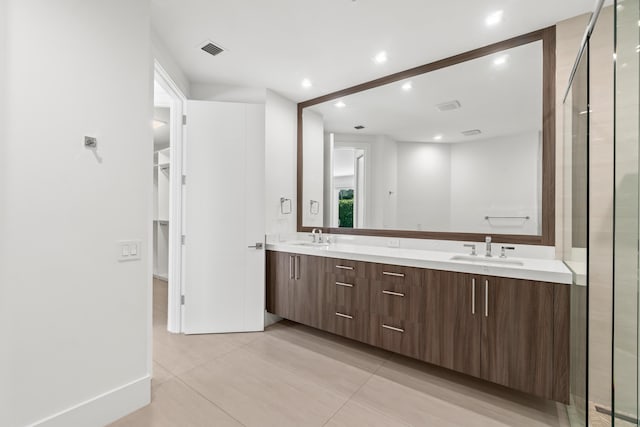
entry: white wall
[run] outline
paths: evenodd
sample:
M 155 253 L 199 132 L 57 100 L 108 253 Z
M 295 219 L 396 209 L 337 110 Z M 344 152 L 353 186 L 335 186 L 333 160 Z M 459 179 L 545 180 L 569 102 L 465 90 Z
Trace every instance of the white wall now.
M 303 113 L 303 162 L 304 166 L 303 181 L 303 199 L 301 204 L 303 223 L 305 226 L 316 227 L 323 227 L 324 202 L 324 129 L 323 118 L 319 114 L 307 109 Z M 310 204 L 312 200 L 319 202 L 318 214 L 311 214 Z
M 266 118 L 265 131 L 265 163 L 266 230 L 266 234 L 296 232 L 296 210 L 297 142 L 297 104 L 267 89 L 265 109 Z M 280 210 L 280 197 L 291 199 L 291 214 L 283 215 Z
M 372 214 L 369 218 L 369 228 L 384 229 L 392 229 L 397 228 L 397 213 L 398 161 L 397 142 L 385 135 L 378 136 L 374 146 L 374 167 L 371 190 L 373 210 Z
M 406 142 L 397 143 L 398 174 L 397 183 L 397 229 L 404 229 L 432 231 L 450 231 L 451 177 L 451 156 L 450 145 Z
M 172 57 L 161 38 L 154 29 L 152 32 L 152 53 L 155 60 L 159 62 L 162 67 L 171 77 L 174 82 L 186 97 L 190 97 L 190 83 L 186 75 L 182 69 Z
M 103 425 L 149 402 L 151 253 L 150 248 L 152 177 L 152 67 L 149 1 L 140 0 L 86 1 L 76 0 L 7 0 L 8 10 L 0 15 L 9 22 L 8 51 L 0 56 L 8 62 L 6 96 L 0 97 L 8 108 L 0 159 L 2 207 L 0 226 L 0 277 L 3 320 L 10 319 L 10 330 L 3 334 L 2 353 L 10 373 L 0 380 L 0 426 L 21 426 L 63 413 L 42 425 Z M 141 261 L 116 262 L 116 240 L 139 239 L 143 242 Z M 97 136 L 98 146 L 96 153 L 83 147 L 83 135 Z
M 263 88 L 246 87 L 220 84 L 206 84 L 192 83 L 190 86 L 190 99 L 197 100 L 201 100 L 225 102 L 234 102 L 260 104 L 265 104 L 267 96 L 267 91 Z
M 539 183 L 541 179 L 538 168 L 540 153 L 540 138 L 537 131 L 523 134 L 473 142 L 451 144 L 451 231 L 461 232 L 513 234 L 539 234 Z M 483 218 L 487 216 L 530 216 L 530 220 L 510 219 L 494 219 L 488 222 Z

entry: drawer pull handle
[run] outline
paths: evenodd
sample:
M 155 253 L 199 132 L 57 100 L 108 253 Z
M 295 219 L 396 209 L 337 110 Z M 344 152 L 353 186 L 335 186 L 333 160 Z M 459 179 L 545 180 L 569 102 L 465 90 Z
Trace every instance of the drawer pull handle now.
M 336 265 L 336 268 L 346 270 L 354 270 L 354 268 L 353 267 L 340 265 Z
M 351 284 L 340 282 L 338 282 L 334 283 L 338 286 L 347 287 L 352 288 L 353 286 L 353 284 Z
M 335 314 L 336 316 L 348 319 L 353 319 L 353 316 L 347 315 L 342 313 L 336 312 Z
M 405 274 L 401 273 L 399 273 L 383 271 L 383 275 L 391 276 L 396 277 L 405 277 Z
M 381 325 L 381 327 L 386 329 L 402 333 L 404 333 L 404 329 L 399 328 L 391 326 L 384 324 Z
M 385 290 L 383 290 L 382 293 L 387 295 L 403 297 L 405 296 L 405 294 L 391 291 Z

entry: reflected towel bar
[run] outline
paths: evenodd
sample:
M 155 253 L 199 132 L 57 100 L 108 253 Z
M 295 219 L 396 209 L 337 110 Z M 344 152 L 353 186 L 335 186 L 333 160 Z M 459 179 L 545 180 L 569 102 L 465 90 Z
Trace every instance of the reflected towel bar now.
M 520 219 L 529 220 L 530 218 L 530 216 L 485 216 L 484 218 L 485 220 L 496 219 Z

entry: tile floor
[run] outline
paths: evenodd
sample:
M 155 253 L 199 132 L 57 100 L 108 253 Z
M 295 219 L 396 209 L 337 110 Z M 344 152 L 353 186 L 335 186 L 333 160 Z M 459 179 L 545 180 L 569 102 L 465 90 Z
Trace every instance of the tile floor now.
M 569 426 L 564 406 L 529 396 L 293 323 L 284 321 L 270 327 L 262 333 L 185 336 L 166 333 L 166 282 L 154 281 L 154 331 L 152 401 L 150 405 L 114 423 L 111 427 L 272 426 L 329 426 L 333 427 L 424 426 Z

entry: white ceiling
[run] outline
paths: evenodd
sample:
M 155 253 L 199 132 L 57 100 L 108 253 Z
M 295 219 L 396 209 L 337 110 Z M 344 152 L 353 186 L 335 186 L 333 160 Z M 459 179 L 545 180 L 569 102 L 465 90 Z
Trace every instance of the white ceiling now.
M 273 89 L 295 101 L 308 99 L 379 77 L 555 24 L 559 21 L 593 10 L 594 0 L 394 0 L 188 0 L 152 0 L 152 25 L 192 83 L 222 84 Z M 214 58 L 199 49 L 208 39 L 227 50 Z M 486 15 L 497 10 L 504 10 L 504 22 L 490 28 L 485 25 Z M 371 59 L 382 49 L 388 53 L 388 61 L 380 66 Z M 307 89 L 301 87 L 302 78 L 311 79 L 313 86 Z
M 387 135 L 396 141 L 427 142 L 455 142 L 476 140 L 529 132 L 538 132 L 542 126 L 542 42 L 538 41 L 411 78 L 341 98 L 345 106 L 337 109 L 335 100 L 308 107 L 323 116 L 325 132 L 376 135 Z M 436 105 L 456 100 L 462 106 L 455 110 L 442 112 L 437 109 Z M 474 137 L 463 136 L 460 132 L 479 128 L 483 133 Z M 412 88 L 406 91 L 401 88 L 405 82 L 411 82 Z M 505 64 L 495 65 L 496 58 L 506 58 Z M 356 125 L 366 126 L 361 130 L 354 130 Z M 443 138 L 438 141 L 434 140 L 437 134 Z

